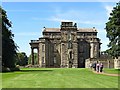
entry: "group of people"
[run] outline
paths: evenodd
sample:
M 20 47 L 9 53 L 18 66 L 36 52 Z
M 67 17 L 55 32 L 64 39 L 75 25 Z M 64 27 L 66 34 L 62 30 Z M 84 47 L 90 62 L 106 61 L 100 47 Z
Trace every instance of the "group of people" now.
M 94 71 L 100 72 L 103 72 L 103 63 L 97 63 L 99 62 L 95 63 L 97 62 L 94 63 L 90 65 L 91 69 L 92 69 L 93 67 Z

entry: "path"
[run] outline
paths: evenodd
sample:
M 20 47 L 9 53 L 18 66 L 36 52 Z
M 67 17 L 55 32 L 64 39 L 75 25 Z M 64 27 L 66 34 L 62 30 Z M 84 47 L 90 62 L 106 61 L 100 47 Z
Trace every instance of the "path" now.
M 93 73 L 106 75 L 111 76 L 120 76 L 120 74 L 111 74 L 102 72 L 102 73 L 94 71 L 93 72 Z

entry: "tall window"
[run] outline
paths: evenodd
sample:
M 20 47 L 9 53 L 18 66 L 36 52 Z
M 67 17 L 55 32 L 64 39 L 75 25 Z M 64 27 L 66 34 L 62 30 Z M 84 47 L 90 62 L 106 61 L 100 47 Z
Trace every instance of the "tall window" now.
M 72 59 L 72 52 L 70 50 L 69 56 L 70 54 L 70 59 Z
M 69 30 L 68 35 L 68 41 L 71 41 L 71 32 Z
M 44 45 L 42 45 L 42 52 L 44 52 Z
M 56 57 L 54 57 L 54 63 L 56 63 Z
M 42 64 L 46 63 L 45 62 L 44 57 L 42 57 Z
M 72 42 L 70 40 L 68 43 L 68 49 L 71 49 L 72 47 Z

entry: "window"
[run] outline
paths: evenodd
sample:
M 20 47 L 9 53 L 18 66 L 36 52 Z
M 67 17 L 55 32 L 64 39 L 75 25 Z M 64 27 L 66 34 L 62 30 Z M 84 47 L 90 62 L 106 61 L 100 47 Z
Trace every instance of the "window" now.
M 43 56 L 42 58 L 42 64 L 44 64 L 45 63 L 44 58 Z
M 42 45 L 42 52 L 44 52 L 44 45 Z
M 68 44 L 68 49 L 71 49 L 72 47 L 72 42 L 69 41 Z
M 71 32 L 69 30 L 68 35 L 68 41 L 71 41 Z
M 98 35 L 96 34 L 98 33 L 93 33 L 94 36 Z
M 91 36 L 91 33 L 87 33 L 88 36 Z
M 70 51 L 69 55 L 70 53 L 70 59 L 72 59 L 72 52 Z
M 54 63 L 56 63 L 56 57 L 54 57 Z

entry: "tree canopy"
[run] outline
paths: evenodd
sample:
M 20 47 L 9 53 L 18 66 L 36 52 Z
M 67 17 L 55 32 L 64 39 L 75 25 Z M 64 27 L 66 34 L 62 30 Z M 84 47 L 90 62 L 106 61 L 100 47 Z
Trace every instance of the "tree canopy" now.
M 0 20 L 2 20 L 2 66 L 7 67 L 11 67 L 9 68 L 14 67 L 15 67 L 15 61 L 16 63 L 15 59 L 16 61 L 17 52 L 16 54 L 17 48 L 17 47 L 13 39 L 14 35 L 10 29 L 11 29 L 12 25 L 12 24 L 9 20 L 7 16 L 7 14 L 5 10 L 3 10 L 0 6 L 0 12 L 1 10 L 0 14 L 1 12 L 2 17 L 0 17 Z
M 28 58 L 25 52 L 20 52 L 22 53 L 17 53 L 17 58 L 18 56 L 16 64 L 22 66 L 24 66 L 28 64 Z
M 110 41 L 108 45 L 109 49 L 108 48 L 107 52 L 114 57 L 119 57 L 120 55 L 120 2 L 118 2 L 115 7 L 114 6 L 111 14 L 110 12 L 110 16 L 108 22 L 106 24 L 106 29 L 107 35 L 105 35 L 109 38 L 109 42 Z

